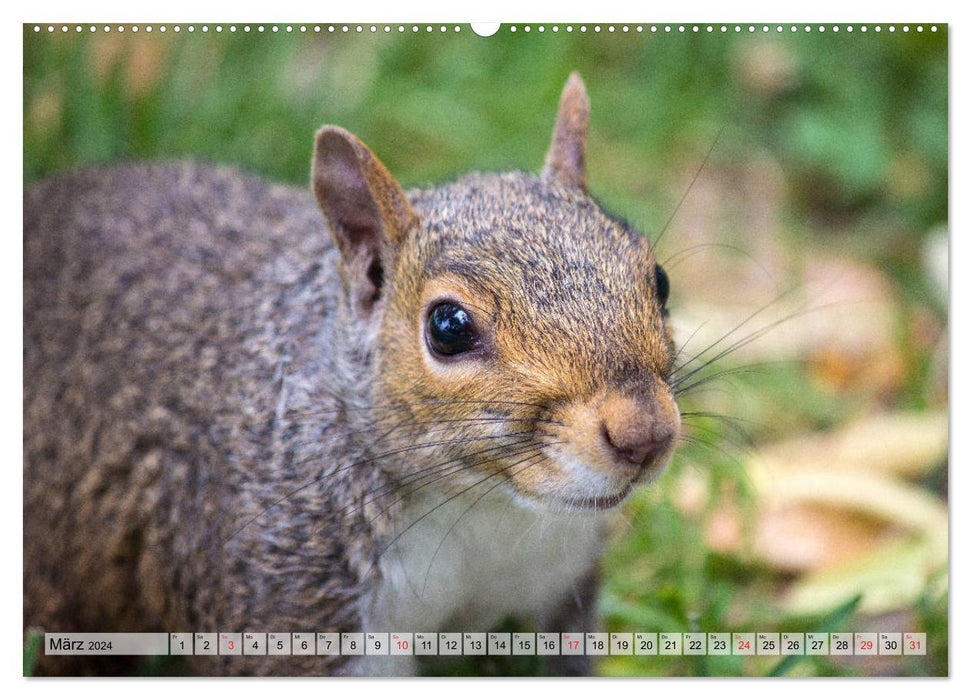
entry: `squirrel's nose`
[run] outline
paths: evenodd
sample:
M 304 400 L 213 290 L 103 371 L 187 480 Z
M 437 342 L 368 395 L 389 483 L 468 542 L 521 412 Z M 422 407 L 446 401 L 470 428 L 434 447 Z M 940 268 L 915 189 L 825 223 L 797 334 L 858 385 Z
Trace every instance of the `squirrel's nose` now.
M 670 435 L 659 439 L 650 434 L 636 435 L 629 435 L 625 432 L 612 432 L 608 426 L 604 424 L 603 431 L 605 439 L 611 449 L 621 461 L 625 461 L 638 466 L 643 466 L 653 461 L 667 450 L 670 444 Z
M 615 406 L 610 410 L 605 411 L 602 417 L 602 433 L 609 449 L 619 461 L 629 463 L 638 467 L 643 467 L 652 463 L 669 449 L 674 438 L 674 430 L 668 428 L 655 416 L 653 411 L 647 410 L 639 402 L 631 401 L 625 407 Z
M 615 437 L 605 428 L 603 433 L 608 443 L 620 459 L 639 465 L 655 457 L 664 450 L 664 444 L 651 437 L 645 437 L 633 440 L 627 440 Z

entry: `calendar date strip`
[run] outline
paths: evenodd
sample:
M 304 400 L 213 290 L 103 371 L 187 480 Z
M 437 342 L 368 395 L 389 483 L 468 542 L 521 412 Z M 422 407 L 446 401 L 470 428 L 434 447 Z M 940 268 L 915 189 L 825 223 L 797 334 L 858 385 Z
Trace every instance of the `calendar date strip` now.
M 926 655 L 926 632 L 834 632 L 830 633 L 710 632 L 639 632 L 617 633 L 595 632 L 543 632 L 505 633 L 459 632 L 426 633 L 366 632 L 271 633 L 266 632 L 190 633 L 45 633 L 43 652 L 48 655 L 195 655 L 288 656 L 292 655 L 391 656 L 409 655 L 460 656 L 488 655 L 492 656 L 525 655 L 556 656 L 659 655 L 663 656 L 708 655 L 810 656 L 871 655 Z

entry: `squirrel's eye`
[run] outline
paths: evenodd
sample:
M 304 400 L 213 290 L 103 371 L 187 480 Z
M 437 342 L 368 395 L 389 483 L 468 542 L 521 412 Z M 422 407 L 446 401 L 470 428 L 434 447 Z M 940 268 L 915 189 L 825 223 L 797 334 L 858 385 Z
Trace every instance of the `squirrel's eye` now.
M 655 280 L 658 302 L 663 308 L 667 302 L 670 290 L 670 284 L 667 274 L 660 265 L 655 265 Z
M 435 353 L 445 356 L 453 356 L 476 349 L 479 344 L 479 339 L 474 326 L 467 312 L 456 304 L 449 302 L 443 302 L 433 307 L 429 313 L 427 325 L 426 341 L 430 349 Z

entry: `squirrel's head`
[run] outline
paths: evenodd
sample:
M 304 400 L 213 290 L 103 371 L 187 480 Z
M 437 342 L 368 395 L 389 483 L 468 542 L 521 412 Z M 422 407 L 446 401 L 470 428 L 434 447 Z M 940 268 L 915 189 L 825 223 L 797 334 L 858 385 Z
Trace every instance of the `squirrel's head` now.
M 376 157 L 356 138 L 340 128 L 326 127 L 317 133 L 312 179 L 314 191 L 339 246 L 347 312 L 371 345 L 372 396 L 359 398 L 370 405 L 376 441 L 386 440 L 389 463 L 414 476 L 414 489 L 431 482 L 476 494 L 502 487 L 529 503 L 557 509 L 602 510 L 622 502 L 636 483 L 656 477 L 672 455 L 679 434 L 680 416 L 669 381 L 675 355 L 665 307 L 669 284 L 648 240 L 625 222 L 606 214 L 586 192 L 585 151 L 590 106 L 582 80 L 575 73 L 565 85 L 543 174 L 468 175 L 444 186 L 405 194 Z

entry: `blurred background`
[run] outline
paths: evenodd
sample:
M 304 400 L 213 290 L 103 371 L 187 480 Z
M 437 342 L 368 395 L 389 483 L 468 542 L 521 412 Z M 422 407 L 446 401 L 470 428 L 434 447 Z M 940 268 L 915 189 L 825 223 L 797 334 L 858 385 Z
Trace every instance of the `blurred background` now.
M 583 74 L 593 106 L 587 166 L 592 194 L 655 241 L 672 283 L 670 308 L 680 347 L 678 385 L 687 435 L 667 477 L 628 503 L 603 564 L 602 614 L 608 631 L 907 631 L 927 633 L 927 656 L 785 657 L 750 656 L 608 657 L 597 668 L 605 675 L 946 675 L 948 666 L 947 393 L 948 207 L 947 28 L 817 29 L 671 33 L 587 27 L 517 26 L 482 39 L 466 25 L 445 32 L 364 26 L 362 32 L 266 25 L 265 32 L 195 27 L 110 31 L 38 31 L 24 27 L 24 185 L 57 171 L 108 161 L 189 157 L 237 166 L 268 178 L 307 186 L 313 132 L 323 123 L 341 124 L 362 138 L 405 186 L 423 186 L 471 170 L 540 169 L 562 86 L 573 69 Z M 538 673 L 529 661 L 516 660 L 504 673 Z

